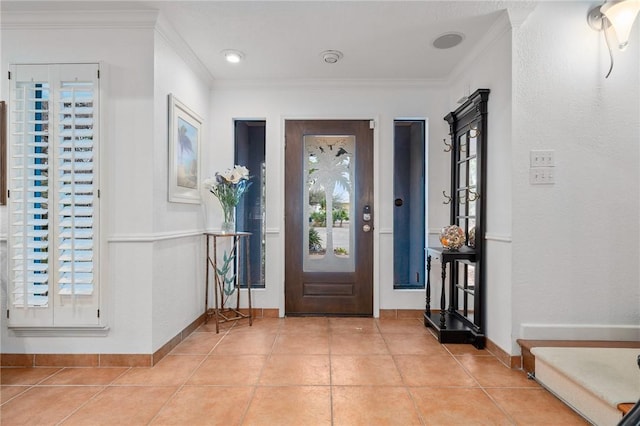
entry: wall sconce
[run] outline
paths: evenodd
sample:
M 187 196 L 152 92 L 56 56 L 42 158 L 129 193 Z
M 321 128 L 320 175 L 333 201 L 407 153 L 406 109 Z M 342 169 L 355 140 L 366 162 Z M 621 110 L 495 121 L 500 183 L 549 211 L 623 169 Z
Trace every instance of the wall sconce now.
M 610 75 L 613 67 L 613 55 L 609 40 L 608 28 L 612 27 L 618 42 L 618 49 L 623 50 L 627 47 L 631 30 L 640 10 L 640 0 L 612 0 L 590 10 L 587 19 L 591 28 L 597 31 L 604 31 L 605 40 L 609 51 L 610 61 L 610 67 L 605 79 Z

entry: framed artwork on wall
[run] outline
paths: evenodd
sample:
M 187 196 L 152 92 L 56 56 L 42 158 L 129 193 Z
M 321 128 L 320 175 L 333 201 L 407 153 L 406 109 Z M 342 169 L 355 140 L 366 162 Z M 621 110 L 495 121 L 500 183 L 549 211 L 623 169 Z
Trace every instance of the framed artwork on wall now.
M 173 95 L 169 93 L 169 145 L 168 202 L 200 204 L 200 193 L 200 153 L 202 126 L 202 119 Z
M 5 101 L 0 101 L 0 205 L 5 205 L 7 200 L 7 128 L 7 114 Z

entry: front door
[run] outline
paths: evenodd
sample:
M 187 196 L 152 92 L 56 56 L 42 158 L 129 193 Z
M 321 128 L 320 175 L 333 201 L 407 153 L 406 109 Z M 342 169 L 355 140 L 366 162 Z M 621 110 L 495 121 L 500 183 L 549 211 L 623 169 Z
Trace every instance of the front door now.
M 373 133 L 369 120 L 286 120 L 285 128 L 285 315 L 350 315 L 371 316 L 373 312 Z

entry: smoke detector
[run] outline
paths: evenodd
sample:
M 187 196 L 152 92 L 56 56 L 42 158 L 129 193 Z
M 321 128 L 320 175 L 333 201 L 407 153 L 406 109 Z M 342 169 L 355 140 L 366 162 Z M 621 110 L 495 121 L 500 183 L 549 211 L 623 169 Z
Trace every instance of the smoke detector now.
M 335 50 L 328 50 L 321 52 L 320 56 L 321 56 L 324 62 L 330 64 L 334 64 L 338 62 L 343 57 L 343 53 L 339 51 Z

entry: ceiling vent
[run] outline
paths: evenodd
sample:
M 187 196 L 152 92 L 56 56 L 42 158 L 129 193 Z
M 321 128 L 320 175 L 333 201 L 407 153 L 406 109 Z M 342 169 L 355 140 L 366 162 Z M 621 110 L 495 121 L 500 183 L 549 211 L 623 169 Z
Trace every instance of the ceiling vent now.
M 335 50 L 325 50 L 327 51 L 323 51 L 320 55 L 325 63 L 331 64 L 335 64 L 336 63 L 343 58 L 343 53 L 339 51 Z

